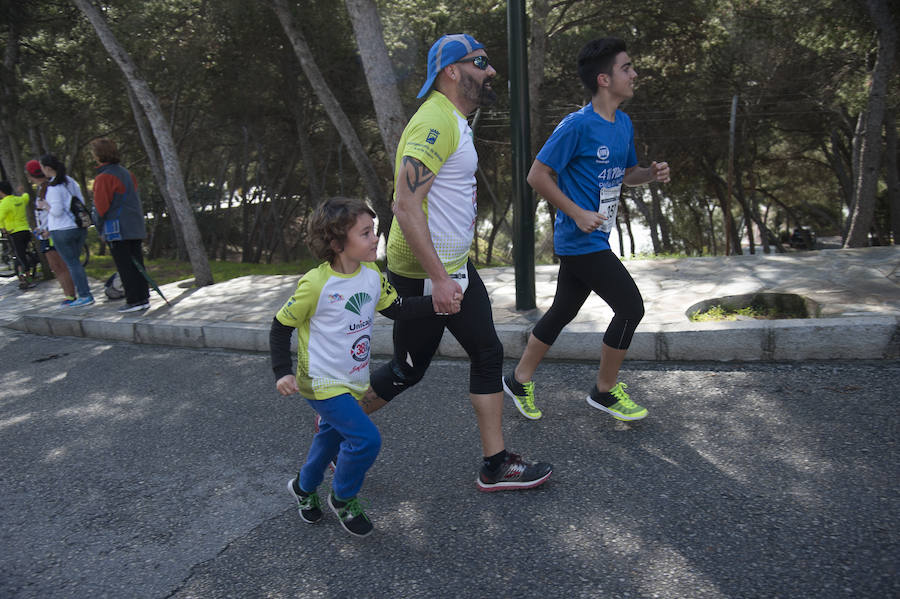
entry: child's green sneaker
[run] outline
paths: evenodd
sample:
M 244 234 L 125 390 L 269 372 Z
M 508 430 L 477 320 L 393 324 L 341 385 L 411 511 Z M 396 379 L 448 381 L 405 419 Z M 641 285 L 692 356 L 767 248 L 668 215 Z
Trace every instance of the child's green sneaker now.
M 595 384 L 586 400 L 589 405 L 596 408 L 611 414 L 614 418 L 624 421 L 631 421 L 643 419 L 648 415 L 648 410 L 633 402 L 625 391 L 627 385 L 620 382 L 615 385 L 609 392 L 603 393 L 598 391 Z
M 328 503 L 330 507 L 338 517 L 343 528 L 348 532 L 356 536 L 364 537 L 371 533 L 373 529 L 373 525 L 365 513 L 359 499 L 355 497 L 344 501 L 337 499 L 332 490 L 328 498 Z
M 289 480 L 288 487 L 298 503 L 298 508 L 301 519 L 305 522 L 310 523 L 315 523 L 321 520 L 323 516 L 320 500 L 318 494 L 314 491 L 308 494 L 300 488 L 298 482 L 298 478 Z

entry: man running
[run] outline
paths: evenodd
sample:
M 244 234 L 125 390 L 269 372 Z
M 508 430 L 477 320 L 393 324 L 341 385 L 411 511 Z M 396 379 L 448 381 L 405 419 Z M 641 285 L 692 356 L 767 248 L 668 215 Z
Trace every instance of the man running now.
M 497 100 L 490 84 L 496 74 L 482 45 L 467 34 L 443 35 L 429 50 L 427 79 L 417 97 L 428 97 L 406 126 L 396 152 L 394 217 L 387 248 L 387 276 L 401 297 L 431 295 L 437 315 L 411 321 L 394 323 L 394 355 L 391 362 L 372 373 L 371 384 L 376 397 L 369 395 L 362 400 L 367 413 L 375 410 L 421 380 L 436 351 L 446 327 L 468 354 L 471 363 L 469 389 L 480 430 L 484 459 L 476 483 L 480 491 L 514 490 L 539 486 L 551 476 L 552 466 L 546 463 L 529 463 L 519 455 L 506 451 L 502 429 L 503 392 L 501 384 L 503 349 L 495 331 L 488 294 L 468 255 L 474 236 L 476 213 L 476 172 L 478 158 L 467 116 Z M 461 295 L 462 299 L 458 313 L 453 304 Z

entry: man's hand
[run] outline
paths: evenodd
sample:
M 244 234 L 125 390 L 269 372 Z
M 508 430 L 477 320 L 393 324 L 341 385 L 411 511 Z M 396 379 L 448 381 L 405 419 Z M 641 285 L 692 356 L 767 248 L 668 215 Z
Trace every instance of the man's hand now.
M 600 227 L 600 226 L 606 218 L 598 212 L 581 209 L 579 207 L 579 211 L 574 219 L 573 219 L 580 230 L 586 233 L 591 233 Z
M 657 162 L 653 161 L 650 166 L 650 170 L 652 178 L 652 181 L 666 183 L 670 182 L 670 172 L 668 162 Z
M 276 388 L 281 395 L 288 396 L 299 392 L 299 390 L 295 375 L 285 375 L 276 381 Z
M 432 300 L 436 315 L 439 314 L 447 315 L 459 312 L 462 295 L 462 288 L 455 280 L 448 278 L 436 281 L 432 281 Z

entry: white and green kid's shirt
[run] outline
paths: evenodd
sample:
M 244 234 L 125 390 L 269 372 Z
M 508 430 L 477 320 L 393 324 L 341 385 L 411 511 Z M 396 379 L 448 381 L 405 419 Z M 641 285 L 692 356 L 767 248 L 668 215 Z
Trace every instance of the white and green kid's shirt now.
M 465 266 L 473 239 L 477 209 L 475 175 L 478 159 L 473 140 L 473 134 L 467 120 L 443 94 L 434 90 L 408 123 L 399 142 L 395 162 L 395 187 L 406 183 L 397 180 L 404 155 L 419 159 L 436 177 L 423 204 L 433 245 L 446 270 L 452 274 Z M 412 278 L 427 278 L 427 274 L 419 263 L 408 244 L 398 223 L 394 217 L 387 246 L 387 257 L 390 270 L 400 275 Z
M 298 364 L 296 376 L 300 393 L 308 399 L 325 399 L 349 392 L 359 400 L 369 385 L 370 344 L 375 311 L 387 308 L 397 299 L 397 293 L 374 263 L 362 263 L 357 272 L 347 275 L 334 271 L 328 263 L 324 263 L 302 276 L 294 293 L 275 316 L 281 324 L 298 329 Z

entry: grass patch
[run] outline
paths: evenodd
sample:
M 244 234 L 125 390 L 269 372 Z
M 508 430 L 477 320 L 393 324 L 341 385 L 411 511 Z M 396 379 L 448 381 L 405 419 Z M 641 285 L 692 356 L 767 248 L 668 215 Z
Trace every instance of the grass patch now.
M 254 275 L 295 275 L 299 277 L 308 270 L 317 266 L 318 262 L 313 260 L 306 260 L 301 262 L 287 263 L 259 264 L 220 261 L 209 261 L 214 282 L 218 283 L 243 276 Z M 151 260 L 145 258 L 145 266 L 150 276 L 158 285 L 162 285 L 194 277 L 193 270 L 189 262 L 167 259 L 157 259 Z M 101 256 L 92 255 L 86 270 L 88 276 L 103 282 L 117 270 L 110 255 Z
M 731 321 L 750 318 L 753 319 L 764 319 L 793 318 L 794 316 L 780 314 L 775 308 L 771 308 L 763 305 L 756 305 L 747 307 L 737 308 L 726 304 L 713 306 L 704 311 L 698 310 L 692 313 L 689 318 L 693 322 L 722 321 Z

